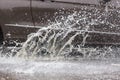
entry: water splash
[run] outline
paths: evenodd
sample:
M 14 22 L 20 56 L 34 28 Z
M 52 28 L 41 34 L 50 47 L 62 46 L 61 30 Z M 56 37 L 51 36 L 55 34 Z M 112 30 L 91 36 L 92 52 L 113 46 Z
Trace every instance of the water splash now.
M 115 48 L 111 46 L 105 47 L 107 46 L 100 48 L 102 47 L 95 47 L 97 48 L 91 47 L 87 47 L 85 46 L 90 38 L 91 38 L 91 33 L 95 33 L 104 35 L 105 34 L 111 34 L 120 35 L 120 12 L 119 8 L 107 9 L 107 11 L 105 11 L 105 10 L 93 7 L 87 8 L 89 7 L 84 7 L 82 6 L 79 10 L 79 11 L 75 9 L 70 13 L 64 15 L 58 16 L 55 18 L 55 22 L 51 22 L 48 26 L 45 26 L 40 29 L 35 33 L 31 33 L 26 41 L 22 46 L 22 48 L 15 49 L 17 48 L 15 47 L 7 51 L 9 52 L 3 52 L 7 50 L 6 49 L 1 52 L 1 56 L 11 56 L 15 55 L 28 58 L 38 57 L 42 58 L 41 57 L 64 57 L 64 58 L 69 57 L 73 57 L 92 58 L 111 57 L 116 57 L 120 55 L 119 52 L 119 48 Z M 61 10 L 60 12 L 64 13 L 64 9 L 63 11 Z M 55 15 L 59 14 L 59 12 L 57 13 L 55 13 Z M 114 51 L 114 55 L 113 53 Z
M 66 17 L 62 16 L 61 18 L 55 20 L 57 21 L 55 22 L 50 25 L 46 27 L 42 27 L 38 32 L 30 34 L 29 37 L 25 43 L 24 43 L 22 48 L 18 54 L 17 52 L 17 56 L 32 57 L 44 56 L 51 57 L 62 56 L 66 57 L 68 56 L 91 57 L 99 55 L 99 57 L 104 57 L 108 54 L 115 57 L 116 54 L 119 55 L 117 52 L 114 56 L 114 54 L 111 54 L 111 52 L 113 52 L 112 47 L 97 48 L 93 48 L 89 47 L 90 48 L 84 48 L 84 46 L 86 43 L 86 41 L 89 37 L 89 33 L 92 32 L 98 32 L 104 34 L 111 33 L 109 34 L 114 34 L 111 30 L 111 32 L 109 32 L 110 30 L 116 28 L 114 29 L 119 30 L 120 21 L 119 23 L 120 15 L 119 17 L 120 13 L 119 9 L 114 9 L 106 12 L 100 9 L 94 8 L 81 7 L 81 10 L 79 11 L 75 11 L 70 15 L 69 15 Z M 98 30 L 99 26 L 104 27 Z M 97 28 L 93 27 L 97 25 Z M 119 33 L 114 33 L 117 34 L 119 35 Z

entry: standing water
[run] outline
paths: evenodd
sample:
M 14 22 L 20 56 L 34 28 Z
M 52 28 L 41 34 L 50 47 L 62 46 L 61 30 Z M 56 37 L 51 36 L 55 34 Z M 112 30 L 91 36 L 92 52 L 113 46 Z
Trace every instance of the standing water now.
M 6 79 L 11 77 L 16 80 L 69 80 L 99 80 L 103 79 L 104 80 L 112 80 L 114 79 L 119 80 L 120 78 L 120 67 L 119 69 L 120 63 L 120 48 L 118 47 L 112 46 L 108 46 L 98 47 L 100 46 L 93 47 L 89 46 L 85 46 L 90 33 L 110 34 L 118 34 L 119 36 L 119 33 L 108 32 L 106 28 L 115 28 L 119 29 L 120 21 L 120 10 L 116 8 L 115 9 L 107 10 L 107 12 L 103 10 L 95 8 L 81 7 L 81 10 L 79 11 L 74 10 L 73 13 L 67 16 L 63 16 L 62 14 L 58 20 L 56 17 L 56 22 L 51 22 L 50 25 L 41 27 L 36 33 L 32 33 L 28 35 L 28 39 L 23 44 L 21 48 L 15 47 L 12 49 L 8 48 L 4 50 L 1 50 L 0 67 L 0 71 L 1 73 L 5 73 L 7 75 Z M 97 29 L 93 27 L 97 25 L 99 28 L 99 25 L 105 25 L 103 26 L 102 27 L 102 31 L 96 30 Z

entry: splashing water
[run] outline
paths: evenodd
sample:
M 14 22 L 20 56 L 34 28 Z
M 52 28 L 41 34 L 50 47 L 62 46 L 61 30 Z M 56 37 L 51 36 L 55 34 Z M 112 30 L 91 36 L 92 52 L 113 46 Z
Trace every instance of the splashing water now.
M 95 79 L 99 80 L 103 79 L 114 79 L 113 76 L 117 79 L 118 79 L 119 73 L 120 67 L 119 69 L 120 63 L 120 59 L 116 57 L 120 57 L 120 48 L 115 46 L 91 47 L 86 46 L 87 41 L 90 37 L 89 36 L 90 33 L 94 32 L 103 34 L 103 35 L 107 33 L 111 34 L 115 34 L 110 30 L 112 29 L 110 28 L 119 30 L 120 24 L 119 19 L 120 21 L 120 15 L 119 17 L 120 12 L 119 9 L 116 9 L 105 12 L 99 9 L 94 8 L 88 9 L 87 7 L 83 7 L 82 6 L 81 11 L 73 11 L 74 13 L 65 17 L 66 16 L 61 16 L 61 20 L 56 18 L 56 22 L 52 23 L 48 26 L 47 27 L 43 27 L 40 29 L 35 33 L 31 33 L 28 37 L 28 38 L 24 44 L 20 44 L 22 45 L 22 47 L 16 47 L 20 43 L 16 43 L 16 46 L 14 47 L 0 48 L 1 53 L 0 56 L 3 56 L 1 57 L 0 58 L 0 72 L 9 73 L 16 77 L 18 77 L 19 80 L 23 80 L 25 77 L 25 80 L 37 80 L 41 79 L 46 80 L 65 80 L 69 79 L 72 80 L 85 79 L 84 76 L 86 76 L 86 79 Z M 106 73 L 112 74 L 113 72 L 117 72 L 116 74 L 107 76 Z M 103 30 L 99 30 L 99 26 L 100 28 L 102 24 L 103 25 L 101 29 Z M 38 58 L 35 60 L 30 58 Z M 96 60 L 89 60 L 89 58 L 91 59 L 91 58 Z M 104 58 L 109 58 L 111 59 L 102 59 Z M 118 33 L 114 33 L 118 35 L 120 34 Z M 58 57 L 60 59 L 57 61 Z M 101 60 L 97 58 L 102 58 Z M 70 61 L 68 60 L 65 59 L 70 59 Z M 78 61 L 73 61 L 73 60 L 77 60 Z M 96 28 L 93 26 L 97 26 Z M 62 60 L 60 60 L 61 58 L 62 56 Z M 44 57 L 45 61 L 43 59 Z M 100 76 L 98 75 L 101 74 Z M 91 75 L 90 77 L 88 76 Z
M 56 57 L 61 56 L 68 57 L 72 56 L 79 57 L 101 57 L 106 57 L 110 56 L 115 57 L 119 55 L 119 49 L 115 49 L 116 51 L 117 52 L 113 54 L 114 50 L 113 52 L 114 47 L 110 46 L 111 47 L 105 47 L 101 48 L 97 47 L 97 48 L 90 47 L 86 48 L 85 45 L 87 41 L 86 41 L 89 37 L 89 33 L 94 32 L 98 32 L 102 34 L 106 33 L 113 34 L 114 34 L 112 31 L 110 32 L 109 33 L 110 29 L 114 29 L 119 30 L 120 22 L 119 23 L 120 17 L 120 13 L 119 9 L 116 9 L 110 10 L 106 12 L 102 10 L 95 8 L 90 8 L 90 9 L 86 7 L 81 7 L 81 10 L 79 11 L 72 11 L 75 13 L 71 13 L 73 14 L 66 16 L 68 17 L 61 16 L 61 19 L 56 19 L 56 22 L 55 22 L 50 25 L 46 27 L 43 27 L 40 29 L 35 33 L 30 34 L 27 40 L 23 45 L 21 50 L 17 53 L 17 56 L 32 57 Z M 97 29 L 100 25 L 102 30 Z M 93 27 L 97 25 L 98 26 L 97 28 Z
M 90 8 L 82 6 L 79 10 L 80 11 L 76 10 L 71 11 L 74 13 L 68 13 L 68 16 L 64 16 L 64 15 L 56 17 L 55 22 L 51 22 L 50 25 L 42 27 L 35 33 L 30 33 L 32 34 L 28 35 L 28 38 L 24 44 L 22 44 L 22 48 L 17 48 L 15 45 L 15 47 L 11 49 L 6 51 L 6 49 L 2 51 L 1 49 L 1 56 L 11 56 L 16 55 L 17 57 L 20 56 L 29 58 L 29 57 L 33 58 L 34 57 L 47 57 L 51 58 L 56 57 L 65 57 L 63 58 L 72 57 L 77 57 L 88 58 L 115 57 L 119 57 L 120 55 L 119 53 L 120 49 L 112 46 L 108 46 L 108 47 L 105 46 L 101 48 L 102 47 L 87 47 L 85 46 L 90 38 L 91 35 L 89 34 L 93 33 L 108 34 L 116 34 L 120 35 L 118 32 L 120 31 L 120 12 L 119 7 L 117 8 L 109 9 L 105 10 L 93 7 L 90 7 Z M 64 13 L 64 9 L 63 11 L 59 11 Z M 59 14 L 59 12 L 55 14 Z

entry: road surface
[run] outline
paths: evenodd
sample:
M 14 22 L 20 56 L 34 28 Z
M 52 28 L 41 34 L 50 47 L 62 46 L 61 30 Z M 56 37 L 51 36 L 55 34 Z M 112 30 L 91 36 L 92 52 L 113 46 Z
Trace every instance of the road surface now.
M 100 59 L 92 60 L 82 59 L 75 61 L 77 60 L 50 60 L 52 61 L 46 60 L 47 61 L 43 60 L 29 60 L 18 58 L 0 58 L 0 80 L 120 80 L 120 60 L 119 58 L 115 59 Z

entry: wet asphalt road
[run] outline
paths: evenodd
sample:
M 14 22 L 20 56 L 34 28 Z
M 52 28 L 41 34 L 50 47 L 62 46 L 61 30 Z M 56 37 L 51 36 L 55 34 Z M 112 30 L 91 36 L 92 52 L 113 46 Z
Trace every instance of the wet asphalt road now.
M 54 61 L 56 60 L 50 61 L 42 61 L 36 60 L 38 61 L 32 60 L 28 60 L 13 58 L 0 58 L 0 80 L 120 80 L 120 59 L 111 59 L 93 60 L 86 60 L 72 61 L 74 60 L 68 61 Z

